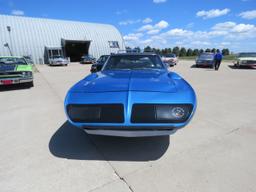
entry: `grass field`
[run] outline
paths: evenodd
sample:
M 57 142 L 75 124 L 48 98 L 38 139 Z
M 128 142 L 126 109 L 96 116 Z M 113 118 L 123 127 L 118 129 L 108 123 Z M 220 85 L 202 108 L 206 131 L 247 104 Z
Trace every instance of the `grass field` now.
M 195 60 L 196 58 L 196 56 L 187 56 L 185 57 L 179 57 L 179 59 L 184 60 Z M 229 60 L 227 61 L 231 60 L 234 60 L 235 59 L 235 55 L 226 55 L 228 56 L 224 56 L 223 60 Z

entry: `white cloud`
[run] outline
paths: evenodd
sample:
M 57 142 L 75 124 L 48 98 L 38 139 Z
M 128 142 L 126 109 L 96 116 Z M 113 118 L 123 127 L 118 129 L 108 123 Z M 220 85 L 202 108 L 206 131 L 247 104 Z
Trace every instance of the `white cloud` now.
M 154 26 L 156 27 L 154 28 L 162 29 L 167 28 L 169 26 L 168 22 L 167 22 L 163 20 L 162 20 Z
M 139 28 L 138 31 L 142 31 L 140 32 L 144 31 L 147 31 L 155 29 L 154 28 L 152 25 L 148 24 L 149 25 L 145 25 Z
M 194 23 L 192 21 L 190 24 L 189 22 L 186 26 L 186 28 L 193 28 L 194 27 Z
M 165 35 L 168 36 L 174 36 L 179 37 L 190 36 L 194 33 L 191 31 L 186 30 L 182 29 L 177 28 L 173 29 L 172 29 L 166 32 Z
M 237 33 L 246 33 L 252 31 L 250 30 L 255 30 L 256 29 L 254 25 L 248 24 L 239 24 L 235 26 L 231 31 Z
M 157 3 L 156 4 L 160 3 L 164 3 L 168 0 L 153 0 L 153 3 Z
M 140 32 L 147 31 L 152 31 L 156 32 L 157 29 L 158 31 L 158 32 L 163 29 L 167 28 L 169 26 L 168 22 L 167 22 L 163 20 L 159 22 L 154 25 L 148 24 L 143 26 L 138 29 L 138 31 L 142 31 Z
M 160 31 L 159 29 L 152 29 L 154 30 L 149 30 L 147 33 L 147 34 L 152 35 L 158 34 Z
M 202 10 L 196 13 L 197 16 L 199 17 L 203 17 L 205 19 L 213 18 L 225 15 L 229 13 L 230 11 L 230 9 L 226 8 L 222 10 L 218 9 L 213 9 L 208 11 Z
M 129 25 L 139 23 L 142 21 L 139 19 L 135 20 L 129 20 L 121 21 L 120 20 L 119 25 Z
M 236 23 L 235 22 L 227 21 L 229 22 L 219 23 L 217 24 L 212 27 L 213 30 L 227 30 L 231 29 L 236 26 Z
M 151 23 L 153 20 L 150 18 L 145 18 L 142 22 L 146 24 Z
M 12 10 L 11 14 L 13 15 L 22 16 L 25 14 L 24 11 L 20 10 Z
M 125 41 L 138 41 L 140 38 L 141 37 L 144 35 L 141 33 L 131 33 L 127 35 L 126 35 L 123 37 Z
M 240 13 L 239 16 L 245 19 L 255 19 L 256 17 L 256 10 L 250 10 L 252 11 L 248 11 L 242 12 Z

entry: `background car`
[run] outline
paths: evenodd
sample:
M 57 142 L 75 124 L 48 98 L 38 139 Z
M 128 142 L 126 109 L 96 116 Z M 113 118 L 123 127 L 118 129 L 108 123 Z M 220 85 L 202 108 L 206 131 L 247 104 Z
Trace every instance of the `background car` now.
M 91 66 L 91 70 L 89 70 L 93 73 L 94 72 L 100 71 L 105 63 L 109 57 L 111 55 L 102 55 L 96 62 L 96 63 Z
M 136 54 L 128 53 L 126 54 L 119 54 L 111 55 L 100 72 L 91 74 L 74 85 L 68 92 L 65 99 L 65 110 L 70 123 L 90 134 L 130 137 L 169 135 L 175 133 L 178 129 L 183 127 L 188 124 L 194 113 L 196 108 L 196 96 L 193 89 L 184 79 L 174 72 L 170 72 L 159 56 L 155 54 Z
M 196 59 L 195 64 L 196 62 L 196 67 L 209 67 L 214 68 L 214 55 L 216 54 L 212 53 L 204 52 L 206 53 L 201 53 Z
M 25 84 L 30 87 L 34 86 L 33 85 L 33 78 L 32 65 L 27 63 L 27 61 L 22 57 L 13 57 L 7 56 L 9 57 L 0 57 L 0 85 L 4 85 L 21 84 L 19 83 Z
M 96 58 L 92 57 L 94 56 L 88 55 L 84 55 L 86 56 L 82 56 L 80 63 L 83 64 L 92 64 L 96 62 Z
M 235 61 L 234 62 L 234 66 L 239 68 L 240 67 L 245 67 L 256 68 L 256 52 L 251 52 L 249 53 L 239 53 L 237 56 Z
M 177 65 L 178 61 L 178 59 L 176 55 L 174 54 L 167 54 L 162 56 L 162 60 L 163 62 L 169 64 L 167 65 L 172 66 Z
M 49 61 L 49 65 L 52 66 L 58 66 L 62 65 L 63 66 L 67 66 L 69 62 L 67 59 L 62 56 L 54 56 L 50 58 Z

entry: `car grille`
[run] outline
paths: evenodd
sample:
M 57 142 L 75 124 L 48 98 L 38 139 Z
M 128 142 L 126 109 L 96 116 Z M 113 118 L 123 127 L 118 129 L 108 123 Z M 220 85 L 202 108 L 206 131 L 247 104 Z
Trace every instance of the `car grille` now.
M 122 104 L 95 104 L 82 104 L 84 105 L 78 104 L 72 104 L 67 106 L 67 113 L 71 121 L 79 123 L 123 123 L 124 121 L 124 108 Z
M 248 60 L 247 62 L 246 60 L 246 64 L 256 64 L 256 61 L 252 60 Z
M 16 78 L 23 77 L 22 72 L 0 72 L 0 77 L 1 79 L 6 78 Z
M 172 105 L 168 104 L 134 104 L 132 110 L 131 122 L 134 123 L 181 123 L 187 121 L 192 111 L 193 107 L 191 104 L 176 104 Z M 180 107 L 182 106 L 185 110 L 186 108 L 186 113 L 184 117 L 178 120 L 173 118 L 170 114 L 171 113 L 171 109 L 175 107 Z

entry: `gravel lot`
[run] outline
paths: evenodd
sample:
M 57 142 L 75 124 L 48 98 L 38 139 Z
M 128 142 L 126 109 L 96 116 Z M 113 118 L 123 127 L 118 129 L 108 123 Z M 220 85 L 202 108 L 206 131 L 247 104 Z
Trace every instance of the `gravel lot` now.
M 89 73 L 90 65 L 71 64 L 67 67 L 58 67 L 38 66 L 39 73 L 35 73 L 35 88 L 28 89 L 18 86 L 11 88 L 1 88 L 0 99 L 0 191 L 9 192 L 83 191 L 103 192 L 116 191 L 154 192 L 159 191 L 187 191 L 191 192 L 220 191 L 245 192 L 256 191 L 256 168 L 255 164 L 256 160 L 256 88 L 256 70 L 240 69 L 233 69 L 227 65 L 231 63 L 223 63 L 218 72 L 203 68 L 193 68 L 193 61 L 180 61 L 179 65 L 171 69 L 176 71 L 192 84 L 198 96 L 198 108 L 193 120 L 188 126 L 169 137 L 141 138 L 126 138 L 91 136 L 67 123 L 63 108 L 63 100 L 69 87 Z

